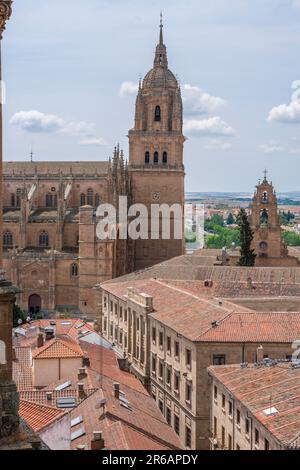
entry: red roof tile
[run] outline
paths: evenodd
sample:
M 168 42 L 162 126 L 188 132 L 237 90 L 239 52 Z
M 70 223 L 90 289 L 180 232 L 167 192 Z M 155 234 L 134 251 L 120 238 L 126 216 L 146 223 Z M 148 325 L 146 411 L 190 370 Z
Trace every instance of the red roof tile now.
M 51 424 L 55 421 L 64 416 L 66 412 L 56 408 L 26 401 L 24 400 L 20 400 L 20 406 L 19 411 L 21 416 L 34 431 L 40 431 L 44 428 Z
M 250 366 L 243 368 L 239 366 L 214 366 L 209 368 L 209 373 L 225 386 L 229 392 L 247 408 L 255 417 L 263 425 L 281 442 L 288 446 L 294 443 L 300 444 L 299 436 L 300 434 L 300 368 L 291 368 L 291 363 L 287 364 L 280 364 L 267 367 L 263 366 L 258 367 Z M 271 407 L 275 407 L 278 412 L 268 416 L 263 411 Z
M 62 358 L 74 358 L 83 357 L 84 355 L 78 343 L 65 337 L 64 339 L 60 338 L 55 338 L 51 340 L 46 342 L 41 348 L 37 348 L 31 353 L 34 359 Z

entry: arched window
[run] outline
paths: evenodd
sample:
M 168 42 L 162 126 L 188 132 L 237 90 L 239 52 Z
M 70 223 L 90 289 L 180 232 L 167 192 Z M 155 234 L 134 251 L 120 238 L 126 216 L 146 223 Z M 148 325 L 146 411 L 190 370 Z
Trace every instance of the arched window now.
M 15 207 L 15 194 L 11 194 L 11 207 Z
M 71 265 L 71 277 L 78 277 L 79 271 L 78 264 L 75 263 Z
M 95 205 L 94 204 L 94 202 L 93 189 L 89 188 L 87 191 L 87 204 L 91 206 Z
M 263 224 L 268 224 L 269 215 L 267 210 L 265 208 L 261 211 L 260 216 L 260 223 Z
M 49 208 L 53 207 L 53 195 L 51 194 L 47 194 L 46 197 L 46 207 Z
M 161 120 L 161 110 L 160 106 L 156 106 L 155 111 L 155 120 L 156 122 L 160 122 Z
M 42 247 L 48 247 L 49 245 L 49 236 L 47 232 L 44 231 L 40 233 L 39 238 L 39 246 Z
M 22 191 L 21 189 L 17 189 L 16 196 L 16 207 L 20 208 L 21 206 L 21 197 Z
M 101 202 L 101 198 L 99 194 L 97 193 L 95 196 L 95 206 L 97 207 L 99 206 Z
M 145 153 L 145 164 L 149 164 L 150 162 L 150 153 L 151 152 L 147 151 Z
M 6 247 L 12 247 L 13 245 L 13 237 L 11 232 L 8 231 L 3 234 L 3 246 Z
M 167 164 L 168 160 L 168 156 L 166 151 L 164 152 L 163 153 L 163 164 Z
M 262 202 L 264 203 L 268 203 L 268 193 L 265 191 L 264 190 L 262 197 Z
M 85 194 L 81 194 L 80 199 L 80 206 L 85 206 L 86 202 L 84 201 L 86 201 Z
M 158 152 L 154 152 L 154 164 L 158 164 L 159 160 L 159 156 Z

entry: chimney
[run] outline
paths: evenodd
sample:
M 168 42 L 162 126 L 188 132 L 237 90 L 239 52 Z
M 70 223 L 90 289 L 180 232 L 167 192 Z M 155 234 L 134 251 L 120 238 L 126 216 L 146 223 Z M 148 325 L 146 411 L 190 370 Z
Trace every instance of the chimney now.
M 52 402 L 53 393 L 50 391 L 46 391 L 46 396 L 47 402 Z
M 86 369 L 85 368 L 81 368 L 79 369 L 78 370 L 78 380 L 81 380 L 87 377 Z
M 39 333 L 37 339 L 37 348 L 41 348 L 44 344 L 44 338 L 42 333 Z
M 103 437 L 102 432 L 98 431 L 94 431 L 93 433 L 93 437 L 91 441 L 91 449 L 92 451 L 105 449 L 104 448 L 105 446 L 105 443 Z
M 263 346 L 259 346 L 257 349 L 257 362 L 263 362 L 264 358 L 264 351 Z
M 119 399 L 120 395 L 120 384 L 118 383 L 114 383 L 114 397 L 117 399 Z
M 77 384 L 78 390 L 78 396 L 79 400 L 81 400 L 85 398 L 86 394 L 85 395 L 84 385 L 83 383 L 79 383 Z
M 45 328 L 46 341 L 48 341 L 54 338 L 55 334 L 54 336 L 54 330 L 51 328 L 47 328 L 46 330 Z

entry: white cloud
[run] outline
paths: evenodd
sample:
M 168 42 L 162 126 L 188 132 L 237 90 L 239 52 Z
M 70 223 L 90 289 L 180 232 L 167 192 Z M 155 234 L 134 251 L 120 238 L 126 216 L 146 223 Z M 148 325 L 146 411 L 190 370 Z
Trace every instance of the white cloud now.
M 225 105 L 227 102 L 222 98 L 215 96 L 210 95 L 197 86 L 192 86 L 189 84 L 185 84 L 182 88 L 182 94 L 184 107 L 184 111 L 186 115 L 198 115 L 210 113 L 214 111 L 218 108 Z
M 204 147 L 208 150 L 213 150 L 211 151 L 218 150 L 223 150 L 223 151 L 232 149 L 233 145 L 229 142 L 219 141 L 215 139 L 216 140 L 212 140 Z
M 134 95 L 137 93 L 138 89 L 138 83 L 135 83 L 130 81 L 126 81 L 122 83 L 119 90 L 119 95 L 122 97 L 133 95 Z
M 106 141 L 102 138 L 86 138 L 88 139 L 84 139 L 79 142 L 81 144 L 79 145 L 88 146 L 102 146 L 107 145 Z
M 64 121 L 60 118 L 54 115 L 41 113 L 35 110 L 29 111 L 20 111 L 14 114 L 10 120 L 10 124 L 14 125 L 19 127 L 25 131 L 33 133 L 51 133 L 60 131 L 64 125 Z
M 74 137 L 82 137 L 81 145 L 105 145 L 105 142 L 103 138 L 97 136 L 95 123 L 91 123 L 83 121 L 67 121 L 55 115 L 47 114 L 34 110 L 28 111 L 20 111 L 14 114 L 10 120 L 10 124 L 18 127 L 26 132 L 33 133 L 59 133 Z
M 234 129 L 218 116 L 214 116 L 206 119 L 202 119 L 186 120 L 184 123 L 184 129 L 187 134 L 195 135 L 197 137 L 210 135 L 215 136 L 231 136 L 235 134 L 235 129 Z
M 271 154 L 278 153 L 284 151 L 284 147 L 281 146 L 275 143 L 268 143 L 270 144 L 265 144 L 261 145 L 258 147 L 260 151 L 261 151 L 265 154 Z
M 72 122 L 66 123 L 60 131 L 64 133 L 71 136 L 94 136 L 96 132 L 96 126 L 94 123 L 90 123 L 82 121 L 77 122 L 73 121 Z
M 270 122 L 274 121 L 284 123 L 300 123 L 300 81 L 298 79 L 292 83 L 292 89 L 295 90 L 292 94 L 290 104 L 282 104 L 271 109 L 268 116 L 267 121 Z

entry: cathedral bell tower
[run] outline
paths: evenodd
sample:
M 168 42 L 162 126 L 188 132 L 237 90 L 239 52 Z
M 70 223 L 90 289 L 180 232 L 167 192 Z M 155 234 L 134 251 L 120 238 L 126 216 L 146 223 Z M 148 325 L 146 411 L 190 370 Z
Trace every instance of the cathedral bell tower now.
M 149 71 L 142 82 L 140 81 L 136 104 L 134 128 L 129 131 L 129 170 L 132 176 L 133 202 L 143 204 L 148 208 L 148 215 L 151 210 L 151 204 L 166 204 L 170 207 L 174 204 L 179 204 L 182 208 L 182 215 L 184 204 L 184 177 L 183 150 L 185 139 L 183 132 L 183 108 L 180 87 L 176 78 L 168 67 L 167 49 L 164 43 L 162 17 L 161 19 L 159 37 L 159 42 L 156 48 L 153 68 Z M 171 213 L 171 239 L 167 240 L 161 238 L 161 228 L 156 240 L 151 240 L 151 223 L 149 217 L 149 240 L 136 240 L 136 264 L 135 269 L 141 269 L 180 255 L 184 253 L 184 239 L 175 239 L 172 227 L 175 221 L 183 225 L 183 215 L 179 221 L 179 216 Z
M 278 214 L 276 193 L 272 185 L 272 183 L 267 180 L 267 172 L 265 172 L 263 181 L 258 183 L 256 187 L 256 191 L 253 198 L 251 212 L 251 226 L 254 236 L 252 246 L 256 254 L 256 264 L 265 266 L 270 264 L 275 265 L 277 260 L 288 257 L 288 252 L 282 237 L 282 231 L 280 223 L 280 219 Z

